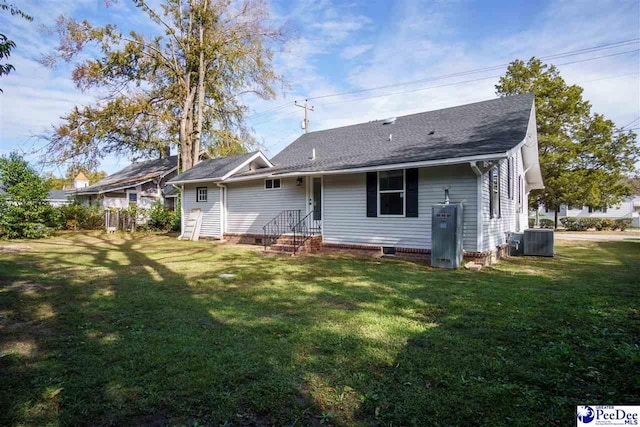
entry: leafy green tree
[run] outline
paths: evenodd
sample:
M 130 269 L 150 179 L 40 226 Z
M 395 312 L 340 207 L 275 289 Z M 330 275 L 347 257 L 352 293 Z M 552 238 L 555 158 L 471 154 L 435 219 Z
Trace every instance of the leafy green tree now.
M 634 170 L 634 165 L 640 154 L 635 133 L 616 128 L 614 123 L 599 114 L 591 114 L 591 104 L 582 98 L 583 89 L 576 85 L 567 85 L 555 66 L 543 64 L 538 58 L 532 58 L 526 63 L 520 60 L 512 62 L 496 87 L 497 94 L 501 96 L 525 93 L 534 93 L 540 160 L 545 189 L 532 191 L 532 204 L 535 208 L 541 203 L 555 211 L 555 226 L 559 209 L 562 204 L 604 207 L 618 203 L 622 197 L 630 194 L 631 188 L 622 181 L 626 175 Z
M 268 7 L 264 1 L 248 0 L 233 2 L 225 0 L 165 0 L 156 9 L 145 0 L 132 1 L 158 29 L 157 35 L 148 36 L 132 31 L 125 35 L 113 24 L 99 26 L 65 17 L 59 17 L 56 29 L 61 39 L 57 50 L 42 60 L 51 67 L 61 60 L 69 62 L 78 57 L 90 57 L 76 65 L 72 75 L 77 87 L 83 90 L 98 89 L 108 94 L 102 102 L 75 108 L 63 117 L 64 122 L 49 135 L 47 157 L 57 161 L 72 160 L 92 169 L 105 154 L 150 156 L 159 151 L 167 156 L 169 144 L 179 144 L 182 171 L 192 167 L 203 148 L 212 147 L 225 151 L 239 151 L 254 143 L 244 122 L 247 107 L 243 104 L 242 95 L 250 93 L 264 99 L 274 98 L 275 87 L 281 80 L 273 69 L 273 51 L 284 39 L 284 32 L 271 21 Z
M 84 167 L 78 166 L 72 166 L 67 169 L 64 179 L 56 176 L 50 172 L 44 174 L 44 179 L 47 180 L 51 188 L 56 189 L 61 189 L 67 186 L 72 186 L 76 176 L 81 172 L 89 179 L 89 185 L 92 185 L 108 176 L 107 173 L 103 171 L 92 171 Z
M 15 42 L 7 37 L 4 33 L 0 33 L 0 77 L 8 74 L 16 68 L 11 64 L 7 63 L 3 63 L 10 56 L 11 52 L 16 46 Z M 17 16 L 32 22 L 33 18 L 15 6 L 6 2 L 6 0 L 2 0 L 0 3 L 0 11 L 8 11 L 13 16 Z M 0 89 L 0 93 L 2 93 L 2 89 Z
M 16 153 L 12 153 L 8 156 L 0 156 L 0 237 L 17 238 L 36 238 L 44 236 L 46 232 L 45 224 L 51 209 L 46 200 L 50 188 L 48 183 L 37 174 L 22 157 Z

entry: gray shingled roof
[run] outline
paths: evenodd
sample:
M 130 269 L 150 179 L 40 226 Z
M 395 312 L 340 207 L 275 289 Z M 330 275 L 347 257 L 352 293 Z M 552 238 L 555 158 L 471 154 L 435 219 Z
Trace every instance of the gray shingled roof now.
M 49 191 L 47 198 L 49 200 L 66 200 L 69 196 L 67 192 L 63 190 L 55 189 Z
M 177 188 L 172 185 L 165 185 L 162 190 L 164 197 L 170 197 L 177 196 L 179 192 Z
M 522 94 L 438 110 L 397 117 L 393 124 L 384 124 L 382 120 L 308 133 L 301 136 L 272 159 L 275 166 L 274 172 L 334 170 L 382 165 L 504 153 L 522 141 L 526 133 L 534 98 L 532 94 Z M 309 160 L 315 147 L 316 160 Z
M 121 188 L 130 188 L 158 177 L 164 176 L 177 166 L 177 156 L 169 156 L 171 157 L 134 163 L 96 183 L 88 187 L 77 190 L 75 194 L 91 194 L 102 193 Z
M 203 179 L 219 179 L 255 154 L 257 153 L 255 152 L 226 157 L 220 157 L 201 161 L 197 165 L 185 172 L 169 180 L 168 183 L 182 181 L 187 181 Z

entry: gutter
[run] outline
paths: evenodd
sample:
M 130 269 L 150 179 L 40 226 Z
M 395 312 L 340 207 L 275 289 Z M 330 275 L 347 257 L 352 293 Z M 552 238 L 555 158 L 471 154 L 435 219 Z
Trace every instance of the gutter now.
M 233 182 L 251 180 L 261 178 L 272 178 L 305 176 L 316 175 L 329 175 L 338 174 L 359 173 L 373 171 L 414 168 L 419 167 L 429 167 L 461 164 L 465 164 L 471 161 L 498 160 L 508 158 L 507 152 L 477 156 L 469 156 L 457 158 L 452 158 L 414 162 L 396 163 L 346 169 L 326 170 L 298 172 L 294 172 L 278 174 L 271 173 L 226 179 L 225 182 Z
M 482 187 L 483 183 L 483 176 L 482 171 L 478 165 L 476 160 L 469 162 L 471 168 L 476 175 L 476 200 L 477 205 L 476 208 L 476 222 L 477 220 L 476 228 L 477 232 L 476 239 L 476 251 L 482 252 L 484 248 L 482 247 L 483 239 L 482 203 L 483 201 Z

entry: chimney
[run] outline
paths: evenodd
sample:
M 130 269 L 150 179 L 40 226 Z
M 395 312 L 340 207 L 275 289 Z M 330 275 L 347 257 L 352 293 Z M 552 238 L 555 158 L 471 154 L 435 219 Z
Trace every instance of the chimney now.
M 311 155 L 310 160 L 314 161 L 316 158 L 316 151 L 314 147 L 312 150 L 312 157 Z

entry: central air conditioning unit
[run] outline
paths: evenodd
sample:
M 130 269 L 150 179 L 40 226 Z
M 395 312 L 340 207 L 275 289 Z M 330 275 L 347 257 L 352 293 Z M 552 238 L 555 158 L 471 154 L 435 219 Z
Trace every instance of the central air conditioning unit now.
M 554 231 L 550 229 L 528 229 L 524 231 L 524 256 L 537 256 L 554 257 Z

